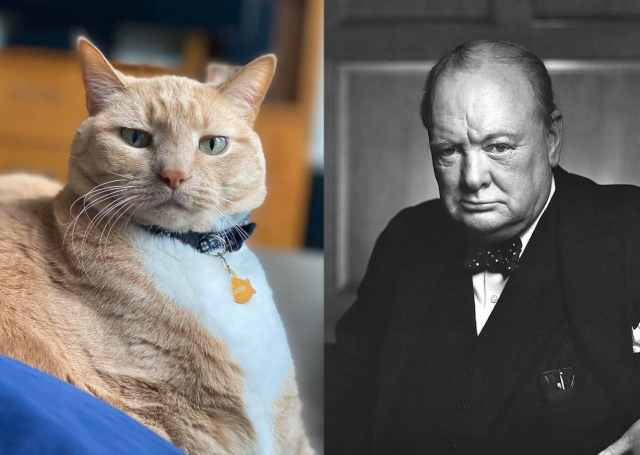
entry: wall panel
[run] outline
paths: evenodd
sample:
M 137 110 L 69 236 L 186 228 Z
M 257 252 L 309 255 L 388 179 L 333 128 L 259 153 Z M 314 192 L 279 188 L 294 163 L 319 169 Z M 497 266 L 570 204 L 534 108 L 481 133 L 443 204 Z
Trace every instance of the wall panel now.
M 422 128 L 418 113 L 421 94 L 418 88 L 422 85 L 426 67 L 393 67 L 373 64 L 342 67 L 342 81 L 345 96 L 341 116 L 346 121 L 341 125 L 343 142 L 338 146 L 341 157 L 341 170 L 345 209 L 341 212 L 345 218 L 339 220 L 340 227 L 350 240 L 342 242 L 346 249 L 346 263 L 341 268 L 344 272 L 338 278 L 339 286 L 354 288 L 362 277 L 372 246 L 380 232 L 400 209 L 437 196 L 437 187 L 434 181 L 426 131 Z
M 564 115 L 564 141 L 560 164 L 572 172 L 587 176 L 602 184 L 619 183 L 640 185 L 640 63 L 618 62 L 600 62 L 596 63 L 581 61 L 577 62 L 550 62 L 549 65 L 557 97 L 557 103 Z
M 540 18 L 585 18 L 602 20 L 613 19 L 636 19 L 640 18 L 640 3 L 635 0 L 594 0 L 590 1 L 578 0 L 535 0 L 533 3 L 533 12 L 535 17 Z

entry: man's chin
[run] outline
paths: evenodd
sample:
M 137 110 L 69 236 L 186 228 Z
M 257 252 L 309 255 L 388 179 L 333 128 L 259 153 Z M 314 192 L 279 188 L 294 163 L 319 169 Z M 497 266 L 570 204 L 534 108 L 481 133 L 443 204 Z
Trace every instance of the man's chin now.
M 496 213 L 484 212 L 468 214 L 458 217 L 457 221 L 469 232 L 471 236 L 484 243 L 498 243 L 518 235 L 517 228 L 496 217 Z

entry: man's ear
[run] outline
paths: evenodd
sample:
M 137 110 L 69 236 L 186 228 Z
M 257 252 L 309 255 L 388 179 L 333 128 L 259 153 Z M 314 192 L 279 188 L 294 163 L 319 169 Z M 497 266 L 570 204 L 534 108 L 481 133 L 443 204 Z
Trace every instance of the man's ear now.
M 253 125 L 270 84 L 274 74 L 276 66 L 276 58 L 272 53 L 258 58 L 247 65 L 238 72 L 230 81 L 220 88 L 220 93 L 243 110 L 245 118 L 250 125 Z
M 93 115 L 101 110 L 112 95 L 125 86 L 117 71 L 113 68 L 101 52 L 90 42 L 84 37 L 78 38 L 78 47 L 79 55 L 86 95 L 86 103 L 89 115 Z
M 548 152 L 548 157 L 551 168 L 558 166 L 560 160 L 560 156 L 562 145 L 563 124 L 561 111 L 555 109 L 551 115 L 551 125 L 549 131 L 547 132 Z

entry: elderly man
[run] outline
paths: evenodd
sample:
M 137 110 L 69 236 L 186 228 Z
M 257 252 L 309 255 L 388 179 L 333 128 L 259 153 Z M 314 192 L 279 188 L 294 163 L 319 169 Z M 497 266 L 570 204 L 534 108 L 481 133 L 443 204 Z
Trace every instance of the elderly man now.
M 520 45 L 504 42 L 477 41 L 464 44 L 441 58 L 428 75 L 420 113 L 427 129 L 440 198 L 399 212 L 378 239 L 356 302 L 337 326 L 337 345 L 341 374 L 341 398 L 327 409 L 327 443 L 331 453 L 386 454 L 488 453 L 493 454 L 640 453 L 639 432 L 634 424 L 640 417 L 640 357 L 635 358 L 632 330 L 640 321 L 640 188 L 629 186 L 602 186 L 558 168 L 562 141 L 562 116 L 554 103 L 551 81 L 541 60 Z

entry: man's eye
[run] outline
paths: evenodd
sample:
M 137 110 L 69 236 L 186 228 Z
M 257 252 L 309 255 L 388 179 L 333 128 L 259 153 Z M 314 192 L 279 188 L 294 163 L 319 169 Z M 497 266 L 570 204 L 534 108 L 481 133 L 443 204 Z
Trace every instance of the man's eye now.
M 498 153 L 503 153 L 513 149 L 514 148 L 506 144 L 494 144 L 489 147 L 490 151 L 494 151 Z
M 449 157 L 457 153 L 457 149 L 454 147 L 450 147 L 446 148 L 436 149 L 436 155 L 442 157 Z

